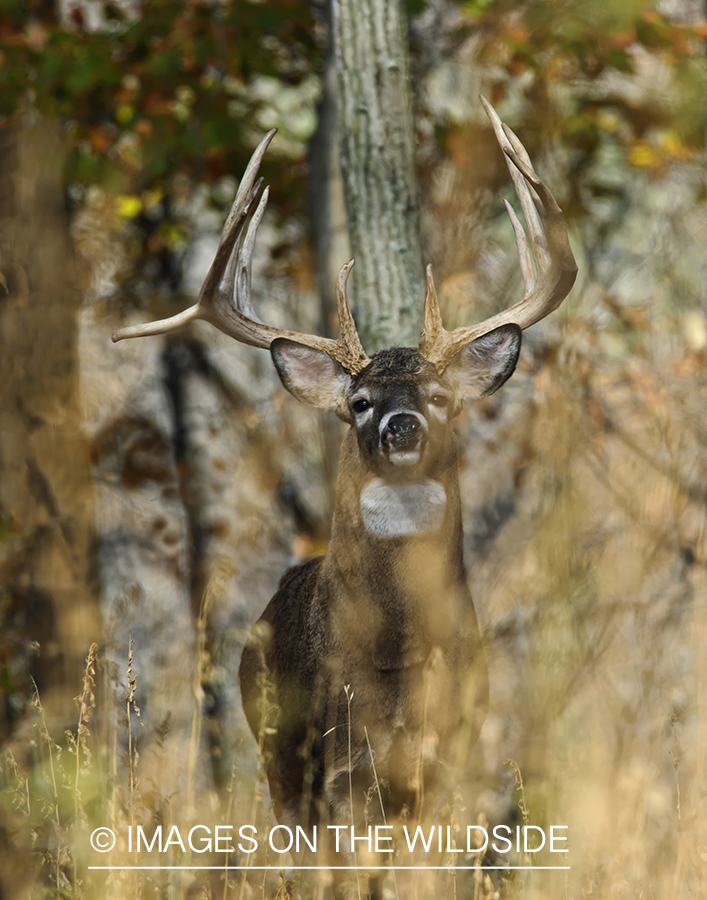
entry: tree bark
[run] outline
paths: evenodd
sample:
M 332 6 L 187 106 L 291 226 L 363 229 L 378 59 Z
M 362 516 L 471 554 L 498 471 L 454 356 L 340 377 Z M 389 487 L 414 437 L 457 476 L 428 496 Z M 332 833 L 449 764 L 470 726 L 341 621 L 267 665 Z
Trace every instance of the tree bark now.
M 352 304 L 360 335 L 368 353 L 390 345 L 416 345 L 420 329 L 424 283 L 420 249 L 418 188 L 415 174 L 412 108 L 403 8 L 399 0 L 332 0 L 332 24 L 337 75 L 337 105 L 341 160 L 350 243 L 356 263 L 352 276 Z
M 84 661 L 92 641 L 101 639 L 93 565 L 93 502 L 88 445 L 82 432 L 81 406 L 78 389 L 77 318 L 80 296 L 73 279 L 71 246 L 61 186 L 62 148 L 57 129 L 40 121 L 24 121 L 0 135 L 0 345 L 3 349 L 0 359 L 0 513 L 5 538 L 0 546 L 0 575 L 18 620 L 24 623 L 24 649 L 16 650 L 15 683 L 24 696 L 30 695 L 29 674 L 34 675 L 46 704 L 64 727 L 67 715 L 75 717 L 73 698 L 80 690 Z

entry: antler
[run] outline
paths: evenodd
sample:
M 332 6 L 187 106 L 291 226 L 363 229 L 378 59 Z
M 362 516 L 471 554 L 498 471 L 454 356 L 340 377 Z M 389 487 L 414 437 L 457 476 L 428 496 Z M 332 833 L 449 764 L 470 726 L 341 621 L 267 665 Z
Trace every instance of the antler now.
M 515 236 L 525 288 L 524 298 L 514 305 L 474 326 L 458 328 L 450 332 L 444 329 L 430 265 L 427 269 L 427 292 L 424 325 L 419 344 L 419 352 L 442 372 L 462 348 L 472 340 L 502 325 L 514 323 L 524 329 L 542 319 L 557 308 L 569 292 L 576 278 L 577 266 L 571 250 L 562 213 L 550 191 L 537 176 L 524 146 L 508 126 L 503 124 L 490 103 L 482 96 L 481 101 L 493 127 L 498 142 L 504 154 L 521 206 L 530 237 L 530 241 L 509 202 L 505 201 Z
M 251 157 L 224 227 L 217 252 L 200 291 L 197 303 L 188 309 L 169 318 L 124 328 L 114 333 L 111 340 L 169 333 L 196 319 L 204 319 L 237 341 L 266 349 L 277 338 L 286 338 L 311 348 L 324 351 L 340 363 L 345 370 L 353 374 L 360 372 L 370 361 L 363 349 L 347 302 L 346 285 L 354 260 L 347 262 L 340 271 L 336 285 L 337 307 L 341 336 L 336 340 L 276 328 L 262 323 L 253 310 L 250 293 L 252 257 L 256 234 L 268 200 L 269 188 L 265 188 L 256 207 L 256 201 L 264 180 L 256 177 L 265 152 L 277 130 L 273 129 L 262 140 Z M 249 218 L 249 224 L 243 239 L 243 233 Z

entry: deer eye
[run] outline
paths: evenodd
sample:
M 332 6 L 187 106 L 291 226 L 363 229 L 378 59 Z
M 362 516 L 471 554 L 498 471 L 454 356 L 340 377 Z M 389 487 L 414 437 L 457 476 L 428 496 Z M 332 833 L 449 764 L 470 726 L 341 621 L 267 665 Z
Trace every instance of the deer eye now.
M 430 399 L 431 404 L 440 408 L 443 408 L 447 406 L 449 402 L 449 399 L 447 395 L 436 393 Z
M 352 403 L 352 408 L 355 413 L 359 414 L 364 412 L 371 408 L 372 405 L 370 401 L 364 398 L 360 398 Z

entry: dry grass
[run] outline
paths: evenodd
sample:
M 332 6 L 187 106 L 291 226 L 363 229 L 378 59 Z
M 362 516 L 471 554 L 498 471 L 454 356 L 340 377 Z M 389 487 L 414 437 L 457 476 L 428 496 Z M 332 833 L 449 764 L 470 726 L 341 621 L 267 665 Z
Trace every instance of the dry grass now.
M 569 826 L 569 871 L 544 871 L 537 866 L 558 861 L 539 853 L 531 871 L 501 874 L 482 871 L 480 864 L 503 864 L 503 858 L 459 857 L 476 870 L 388 878 L 389 896 L 573 898 L 577 897 L 658 898 L 668 900 L 704 896 L 707 829 L 705 749 L 707 742 L 707 550 L 704 422 L 694 411 L 705 407 L 704 359 L 695 355 L 686 374 L 660 359 L 665 378 L 656 378 L 655 360 L 633 358 L 628 365 L 602 367 L 571 349 L 591 345 L 592 333 L 575 331 L 566 337 L 563 354 L 519 378 L 532 391 L 531 414 L 512 426 L 523 431 L 525 459 L 519 462 L 519 507 L 490 550 L 475 561 L 472 578 L 491 660 L 492 706 L 476 755 L 474 772 L 457 797 L 454 821 Z M 127 848 L 128 826 L 142 825 L 149 837 L 160 824 L 165 838 L 176 825 L 183 837 L 193 825 L 253 825 L 262 837 L 273 824 L 261 768 L 253 780 L 253 741 L 243 737 L 229 783 L 220 794 L 203 777 L 200 680 L 210 661 L 203 640 L 195 670 L 194 722 L 186 773 L 171 771 L 159 762 L 171 737 L 168 723 L 142 722 L 134 698 L 141 660 L 127 647 L 127 694 L 117 697 L 117 677 L 95 646 L 89 650 L 75 727 L 60 740 L 52 736 L 38 691 L 26 729 L 2 759 L 4 824 L 9 854 L 30 862 L 31 872 L 3 884 L 8 897 L 231 897 L 323 897 L 323 881 L 312 873 L 279 873 L 288 862 L 261 844 L 256 853 L 184 852 L 175 842 L 162 853 Z M 215 866 L 213 871 L 94 871 L 92 865 L 130 866 L 141 865 Z M 102 825 L 117 833 L 115 848 L 102 855 L 91 849 L 89 835 Z M 372 769 L 370 803 L 379 798 Z M 507 859 L 520 865 L 528 856 L 509 854 Z M 228 864 L 248 869 L 226 872 Z
M 469 535 L 478 497 L 490 502 L 501 492 L 494 473 L 502 472 L 513 489 L 515 513 L 469 561 L 472 587 L 491 665 L 491 705 L 470 773 L 455 797 L 453 823 L 569 825 L 569 871 L 484 872 L 481 864 L 505 864 L 502 858 L 471 854 L 465 861 L 474 871 L 390 878 L 385 889 L 395 897 L 484 898 L 492 896 L 554 898 L 697 898 L 707 894 L 707 425 L 707 350 L 692 325 L 706 326 L 703 312 L 669 313 L 653 321 L 638 308 L 632 318 L 593 324 L 574 314 L 557 337 L 523 356 L 520 370 L 502 395 L 485 402 L 461 427 L 466 463 L 461 472 Z M 294 895 L 322 897 L 323 882 L 309 872 L 280 878 L 278 865 L 289 864 L 261 845 L 257 852 L 185 852 L 175 843 L 161 853 L 128 848 L 128 827 L 186 835 L 193 826 L 253 825 L 261 836 L 274 824 L 255 743 L 249 734 L 228 734 L 224 755 L 235 759 L 228 782 L 219 790 L 208 777 L 203 688 L 213 668 L 207 631 L 215 596 L 227 591 L 209 581 L 196 616 L 190 727 L 174 730 L 169 718 L 140 713 L 136 700 L 142 675 L 140 653 L 116 643 L 113 623 L 90 649 L 79 694 L 74 728 L 57 735 L 54 709 L 45 709 L 38 691 L 1 763 L 0 856 L 3 897 L 218 897 L 224 900 Z M 95 871 L 89 865 L 133 866 L 142 865 L 212 865 L 214 871 Z M 91 849 L 90 834 L 106 826 L 118 835 L 114 849 L 103 855 Z M 493 423 L 492 440 L 474 440 L 471 425 L 483 417 Z M 379 784 L 373 768 L 369 803 L 380 802 Z M 309 419 L 298 439 L 311 437 Z M 517 865 L 533 857 L 509 855 Z M 128 599 L 114 607 L 124 617 Z M 557 862 L 545 853 L 536 862 Z

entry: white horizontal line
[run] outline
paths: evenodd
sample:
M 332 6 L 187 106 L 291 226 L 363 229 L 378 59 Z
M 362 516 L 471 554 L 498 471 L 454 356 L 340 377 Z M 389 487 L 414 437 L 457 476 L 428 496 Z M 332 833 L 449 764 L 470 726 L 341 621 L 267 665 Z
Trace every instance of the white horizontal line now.
M 445 871 L 458 870 L 462 871 L 491 870 L 569 870 L 571 866 L 432 866 L 387 866 L 383 867 L 347 866 L 282 866 L 88 866 L 88 870 L 171 870 L 258 871 L 268 870 L 277 871 L 287 871 L 302 870 L 313 871 L 324 870 L 369 871 L 415 870 L 436 870 Z

